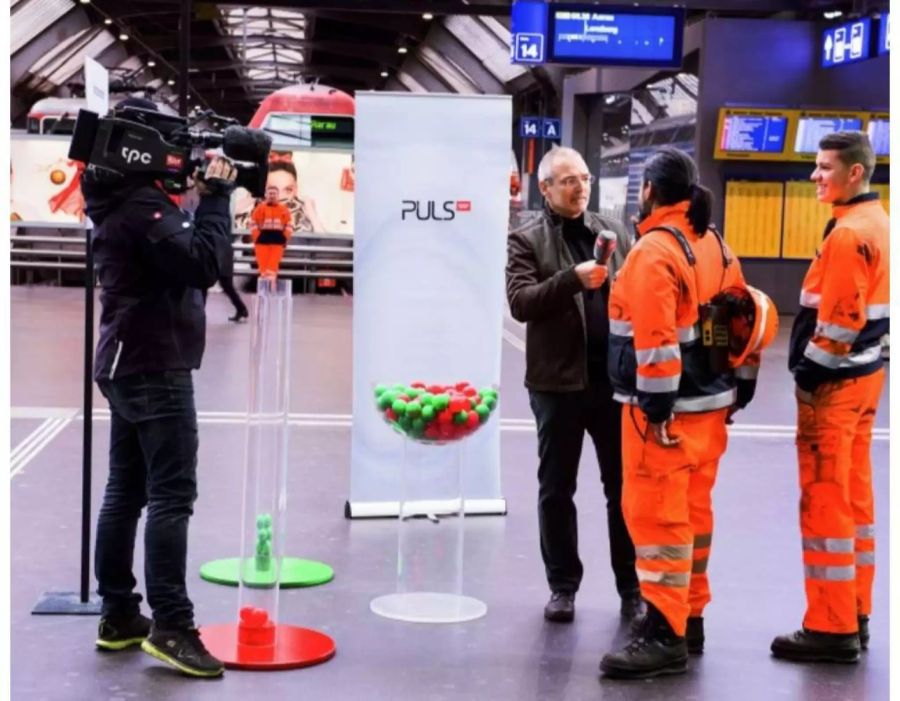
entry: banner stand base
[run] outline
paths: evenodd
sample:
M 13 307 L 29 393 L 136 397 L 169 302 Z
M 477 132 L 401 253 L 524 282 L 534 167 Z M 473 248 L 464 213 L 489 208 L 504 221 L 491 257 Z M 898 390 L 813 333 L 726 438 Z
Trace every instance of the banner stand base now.
M 381 596 L 370 601 L 370 610 L 383 617 L 409 622 L 428 623 L 456 623 L 470 621 L 483 617 L 487 612 L 487 605 L 479 600 L 471 597 L 448 593 L 426 592 L 405 592 Z
M 397 518 L 399 514 L 399 501 L 374 502 L 370 501 L 349 501 L 345 501 L 344 516 L 349 519 L 366 518 Z M 464 512 L 466 516 L 485 515 L 498 515 L 505 516 L 507 512 L 507 506 L 505 498 L 497 498 L 495 499 L 466 499 L 464 503 Z M 428 502 L 421 501 L 423 508 Z
M 335 577 L 332 567 L 320 562 L 290 557 L 284 557 L 282 563 L 279 584 L 281 588 L 291 588 L 315 586 L 329 582 Z M 200 567 L 200 578 L 212 583 L 233 586 L 239 585 L 239 558 L 230 558 L 208 562 Z M 254 558 L 247 558 L 245 565 L 244 578 L 243 582 L 245 586 L 263 588 L 274 587 L 276 575 L 275 568 L 263 571 L 255 569 Z
M 333 639 L 318 631 L 290 625 L 277 625 L 274 631 L 274 644 L 268 646 L 242 643 L 240 637 L 240 626 L 233 623 L 200 627 L 201 639 L 212 655 L 223 661 L 226 668 L 265 671 L 277 671 L 310 666 L 326 662 L 335 655 L 336 648 Z
M 90 596 L 88 602 L 83 602 L 79 592 L 49 591 L 44 593 L 32 611 L 32 615 L 101 615 L 101 598 L 96 595 Z

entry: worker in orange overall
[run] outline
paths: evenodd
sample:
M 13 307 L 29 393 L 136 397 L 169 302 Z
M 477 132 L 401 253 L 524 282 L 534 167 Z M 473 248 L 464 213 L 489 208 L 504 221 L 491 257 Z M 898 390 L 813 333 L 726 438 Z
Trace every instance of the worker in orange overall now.
M 868 191 L 877 158 L 864 132 L 839 132 L 821 139 L 813 175 L 819 202 L 831 204 L 833 216 L 825 230 L 825 237 L 803 281 L 798 314 L 791 333 L 789 365 L 795 377 L 798 412 L 797 444 L 801 490 L 800 515 L 807 607 L 802 629 L 774 639 L 770 649 L 776 657 L 796 661 L 855 662 L 868 644 L 874 570 L 874 512 L 870 450 L 873 425 L 885 378 L 880 341 L 889 331 L 889 219 L 876 193 Z
M 701 654 L 704 646 L 703 611 L 711 597 L 707 571 L 713 536 L 711 493 L 727 442 L 726 426 L 732 414 L 752 400 L 762 350 L 777 335 L 777 312 L 767 295 L 746 285 L 739 262 L 710 224 L 712 195 L 698 183 L 697 166 L 686 153 L 671 147 L 662 147 L 646 163 L 640 193 L 641 214 L 637 240 L 612 286 L 609 303 L 610 332 L 608 366 L 615 399 L 622 403 L 623 486 L 622 505 L 627 528 L 636 548 L 636 570 L 648 612 L 625 648 L 606 654 L 600 664 L 601 671 L 609 677 L 635 679 L 686 672 L 688 653 Z
M 255 207 L 251 216 L 251 237 L 254 244 L 254 250 L 261 278 L 276 278 L 286 245 L 292 233 L 292 219 L 288 207 L 278 201 L 278 189 L 272 185 L 265 189 L 265 200 Z

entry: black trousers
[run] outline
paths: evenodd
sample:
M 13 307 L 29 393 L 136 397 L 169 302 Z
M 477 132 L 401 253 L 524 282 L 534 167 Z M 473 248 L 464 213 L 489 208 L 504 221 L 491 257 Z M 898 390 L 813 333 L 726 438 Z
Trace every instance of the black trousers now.
M 138 521 L 143 507 L 148 506 L 145 533 L 145 572 L 147 597 L 156 625 L 165 631 L 193 627 L 193 606 L 187 594 L 185 579 L 189 520 L 197 494 L 196 476 L 198 436 L 192 379 L 189 370 L 129 375 L 120 379 L 99 381 L 100 389 L 109 401 L 111 412 L 109 475 L 97 525 L 95 567 L 103 616 L 130 616 L 138 613 L 141 596 L 134 591 L 133 555 Z
M 236 313 L 244 315 L 248 314 L 248 310 L 246 306 L 234 286 L 233 281 L 233 276 L 221 276 L 218 280 L 220 286 L 235 308 Z
M 612 399 L 612 389 L 604 375 L 585 390 L 574 392 L 544 392 L 530 391 L 530 403 L 537 423 L 539 463 L 538 475 L 539 487 L 538 506 L 541 550 L 549 586 L 552 591 L 577 592 L 583 575 L 583 566 L 578 554 L 578 531 L 576 507 L 573 499 L 576 491 L 578 470 L 585 430 L 590 435 L 596 451 L 606 503 L 611 562 L 619 595 L 631 593 L 639 589 L 635 566 L 635 550 L 624 521 L 621 505 L 622 489 L 621 406 Z

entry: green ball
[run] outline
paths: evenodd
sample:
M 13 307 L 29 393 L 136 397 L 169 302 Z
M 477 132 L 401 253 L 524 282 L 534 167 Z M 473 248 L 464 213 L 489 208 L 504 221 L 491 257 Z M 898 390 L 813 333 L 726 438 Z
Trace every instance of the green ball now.
M 436 410 L 441 411 L 447 408 L 449 405 L 450 400 L 449 395 L 445 394 L 440 394 L 435 397 L 433 404 Z
M 491 411 L 496 407 L 497 401 L 496 397 L 490 395 L 483 398 L 483 404 L 487 406 Z
M 265 517 L 266 518 L 265 514 L 260 514 L 259 516 L 258 514 L 256 521 L 256 525 L 258 529 L 264 528 L 266 525 Z
M 407 404 L 406 411 L 406 415 L 413 419 L 417 418 L 421 414 L 422 408 L 421 404 L 417 401 L 412 401 Z
M 393 389 L 398 390 L 402 392 L 406 390 L 406 386 L 404 384 L 400 383 L 396 383 L 393 385 Z
M 434 395 L 428 392 L 423 392 L 420 397 L 420 401 L 421 401 L 423 405 L 432 405 L 434 401 L 435 397 Z
M 426 404 L 426 405 L 422 407 L 421 413 L 421 417 L 426 423 L 431 421 L 436 417 L 436 412 L 434 407 Z
M 399 418 L 399 423 L 401 427 L 404 431 L 408 431 L 411 429 L 413 421 L 409 416 L 404 415 Z
M 468 417 L 468 411 L 462 410 L 453 415 L 453 424 L 462 424 L 466 422 Z
M 391 406 L 393 402 L 389 392 L 386 391 L 380 395 L 377 399 L 377 405 L 380 410 L 385 410 Z
M 401 399 L 395 399 L 392 404 L 392 409 L 399 417 L 405 414 L 407 407 L 407 402 Z
M 388 389 L 386 385 L 382 384 L 378 384 L 375 388 L 375 397 L 379 397 Z
M 412 429 L 415 434 L 421 434 L 424 430 L 425 426 L 425 422 L 422 418 L 417 418 L 412 421 Z
M 475 407 L 475 412 L 478 414 L 480 422 L 486 421 L 490 414 L 490 409 L 484 404 L 480 404 Z
M 422 393 L 421 389 L 411 387 L 407 389 L 406 393 L 410 398 L 414 398 L 419 397 Z

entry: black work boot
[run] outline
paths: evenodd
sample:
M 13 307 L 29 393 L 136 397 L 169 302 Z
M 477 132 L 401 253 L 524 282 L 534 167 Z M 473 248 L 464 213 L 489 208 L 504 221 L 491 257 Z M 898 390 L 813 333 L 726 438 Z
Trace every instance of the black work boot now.
M 686 643 L 689 654 L 698 655 L 703 654 L 705 641 L 703 617 L 690 617 L 687 619 L 686 638 Z
M 866 615 L 858 615 L 858 633 L 861 650 L 867 650 L 870 638 L 869 629 L 869 617 Z
M 552 592 L 551 597 L 544 610 L 544 616 L 546 620 L 554 622 L 563 622 L 567 623 L 573 621 L 575 612 L 574 604 L 575 596 L 574 592 L 560 592 Z
M 626 592 L 621 595 L 621 602 L 620 613 L 622 620 L 633 624 L 645 614 L 646 610 L 644 602 L 639 589 L 630 592 Z
M 676 635 L 663 616 L 652 604 L 648 603 L 646 616 L 641 620 L 640 627 L 632 641 L 621 650 L 604 656 L 600 664 L 600 671 L 610 678 L 627 679 L 645 679 L 663 675 L 683 673 L 687 671 L 687 663 L 688 653 L 685 638 Z
M 847 634 L 836 634 L 812 631 L 804 628 L 789 634 L 776 637 L 771 644 L 771 652 L 775 657 L 792 661 L 803 662 L 825 662 L 854 663 L 858 662 L 860 653 L 860 641 L 857 633 Z

